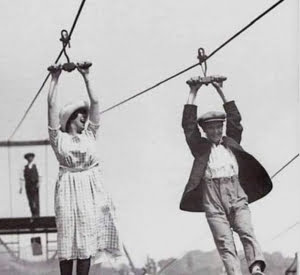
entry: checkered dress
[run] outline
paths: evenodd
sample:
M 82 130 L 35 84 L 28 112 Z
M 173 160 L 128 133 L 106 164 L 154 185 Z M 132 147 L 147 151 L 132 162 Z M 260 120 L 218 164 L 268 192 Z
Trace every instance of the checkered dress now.
M 121 248 L 118 231 L 115 218 L 115 208 L 110 197 L 103 189 L 101 174 L 98 165 L 98 161 L 95 155 L 96 133 L 99 126 L 88 122 L 87 128 L 80 134 L 73 136 L 58 129 L 53 129 L 49 127 L 49 132 L 50 142 L 60 165 L 58 179 L 56 183 L 55 194 L 55 211 L 57 227 L 58 255 L 60 260 L 69 259 L 83 259 L 91 257 L 111 256 L 114 257 L 119 256 Z

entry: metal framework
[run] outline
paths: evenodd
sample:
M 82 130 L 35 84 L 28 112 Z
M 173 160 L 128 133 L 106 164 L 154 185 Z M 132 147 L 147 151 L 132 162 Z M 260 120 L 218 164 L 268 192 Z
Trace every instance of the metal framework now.
M 51 258 L 54 258 L 56 255 L 56 249 L 52 248 L 52 244 L 56 244 L 56 240 L 50 239 L 49 238 L 48 234 L 57 232 L 56 224 L 54 216 L 44 216 L 46 217 L 24 218 L 4 218 L 0 219 L 0 235 L 14 235 L 17 237 L 16 241 L 5 242 L 1 237 L 0 242 L 5 248 L 7 252 L 11 255 L 16 258 L 20 258 L 20 237 L 19 239 L 20 234 L 34 234 L 38 233 L 42 234 L 46 234 L 46 255 L 47 261 L 50 257 L 51 251 L 53 254 Z

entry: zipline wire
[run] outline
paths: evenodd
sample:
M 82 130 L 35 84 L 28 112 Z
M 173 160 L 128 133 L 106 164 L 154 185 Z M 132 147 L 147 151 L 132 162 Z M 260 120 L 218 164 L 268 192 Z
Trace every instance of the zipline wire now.
M 100 114 L 103 114 L 127 102 L 145 93 L 150 91 L 164 83 L 165 83 L 178 76 L 190 70 L 203 63 L 199 61 L 199 62 L 175 74 L 169 77 L 138 93 L 125 99 L 114 105 L 100 112 Z M 205 61 L 212 57 L 214 55 L 220 50 L 237 37 L 263 17 L 275 8 L 280 4 L 286 0 L 280 0 L 273 5 L 258 16 L 254 19 L 248 24 L 235 34 L 227 40 L 217 48 L 210 54 L 209 54 L 205 60 Z
M 116 104 L 100 112 L 101 115 L 129 101 L 145 93 L 150 91 L 164 83 L 196 67 L 197 66 L 202 64 L 202 61 L 195 64 L 171 76 L 136 94 L 127 98 Z M 286 0 L 280 0 L 274 4 L 254 19 L 248 24 L 234 35 L 227 40 L 216 49 L 209 55 L 206 57 L 205 61 L 210 58 L 234 39 L 267 14 L 274 9 L 280 4 Z M 8 140 L 11 140 L 23 122 L 29 111 L 33 105 L 48 79 L 50 75 L 50 72 L 45 79 L 41 87 L 31 103 L 25 113 L 21 120 L 11 135 Z M 74 22 L 71 28 L 69 38 L 72 34 L 80 14 L 84 4 L 86 0 L 83 0 L 81 4 L 77 14 Z M 59 55 L 54 63 L 57 63 L 61 56 L 67 44 L 65 44 Z
M 25 119 L 36 100 L 40 94 L 50 76 L 50 73 L 48 73 L 41 86 L 31 102 L 29 106 L 26 110 L 23 116 L 20 121 L 16 127 L 13 132 L 8 139 L 8 141 L 10 141 L 18 130 Z M 82 0 L 82 1 L 78 10 L 75 18 L 71 27 L 69 34 L 69 40 L 70 40 L 77 23 L 78 20 L 86 0 Z M 63 47 L 55 61 L 55 64 L 59 61 L 64 51 L 67 44 L 64 44 Z
M 299 157 L 299 153 L 296 155 L 289 161 L 283 166 L 275 173 L 272 175 L 271 179 L 273 179 L 275 177 L 284 169 L 298 157 Z
M 153 89 L 190 70 L 203 63 L 199 62 L 171 76 L 136 94 L 100 112 L 102 114 L 107 112 L 135 98 Z M 205 61 L 212 57 L 214 55 L 220 50 L 237 37 L 250 27 L 280 4 L 286 0 L 280 0 L 273 5 L 253 20 L 247 25 L 227 40 L 216 49 L 209 55 L 207 57 Z M 30 110 L 44 87 L 51 73 L 48 73 L 40 88 L 30 104 L 22 118 L 8 140 L 11 140 L 25 119 Z M 69 40 L 70 40 L 86 0 L 83 0 L 76 15 L 76 16 L 69 33 Z M 274 174 L 271 178 L 273 178 L 278 174 L 294 160 L 300 155 L 298 154 L 286 164 Z M 64 44 L 63 47 L 55 61 L 55 65 L 59 61 L 64 51 L 67 44 Z M 300 220 L 293 225 L 283 232 L 282 232 L 275 237 L 276 238 L 300 223 Z M 165 269 L 177 260 L 174 260 L 169 264 L 162 269 Z
M 295 227 L 300 224 L 300 220 L 299 220 L 292 225 L 288 227 L 276 235 L 271 239 L 269 240 L 272 241 L 279 238 L 280 237 Z

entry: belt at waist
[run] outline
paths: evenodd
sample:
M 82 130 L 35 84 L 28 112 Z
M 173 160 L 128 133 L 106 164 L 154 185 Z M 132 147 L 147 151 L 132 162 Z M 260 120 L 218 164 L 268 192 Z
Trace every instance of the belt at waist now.
M 98 166 L 100 164 L 97 162 L 95 163 L 90 166 L 82 168 L 83 167 L 69 167 L 61 165 L 59 166 L 59 170 L 61 171 L 76 172 L 81 172 L 86 171 Z

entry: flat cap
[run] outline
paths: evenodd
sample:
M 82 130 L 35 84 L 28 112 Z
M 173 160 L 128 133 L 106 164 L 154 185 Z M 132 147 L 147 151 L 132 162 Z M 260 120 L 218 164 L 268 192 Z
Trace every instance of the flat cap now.
M 223 112 L 216 111 L 212 111 L 204 114 L 198 118 L 198 124 L 202 127 L 205 123 L 214 122 L 224 122 L 226 118 L 226 114 Z

